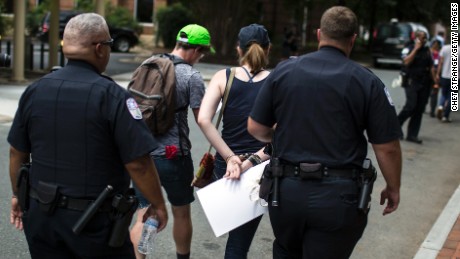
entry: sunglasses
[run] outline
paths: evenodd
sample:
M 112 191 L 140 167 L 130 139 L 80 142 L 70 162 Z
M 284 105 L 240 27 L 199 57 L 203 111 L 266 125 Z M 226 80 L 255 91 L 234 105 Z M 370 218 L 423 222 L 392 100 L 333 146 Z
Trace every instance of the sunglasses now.
M 99 44 L 103 45 L 106 45 L 112 47 L 113 47 L 114 40 L 112 39 L 109 40 L 100 42 L 95 42 L 91 44 L 95 45 Z

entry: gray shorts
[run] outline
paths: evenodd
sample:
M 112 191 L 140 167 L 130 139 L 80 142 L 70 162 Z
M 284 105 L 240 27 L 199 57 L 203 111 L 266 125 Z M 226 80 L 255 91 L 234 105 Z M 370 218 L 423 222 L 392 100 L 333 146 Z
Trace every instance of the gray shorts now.
M 193 161 L 190 154 L 183 156 L 177 156 L 172 159 L 168 159 L 164 156 L 152 156 L 160 178 L 161 183 L 167 194 L 168 201 L 174 206 L 181 206 L 189 204 L 195 200 L 194 195 L 194 188 L 190 185 L 193 179 L 194 173 Z M 139 202 L 139 208 L 147 207 L 149 203 L 143 196 L 135 185 L 134 186 Z

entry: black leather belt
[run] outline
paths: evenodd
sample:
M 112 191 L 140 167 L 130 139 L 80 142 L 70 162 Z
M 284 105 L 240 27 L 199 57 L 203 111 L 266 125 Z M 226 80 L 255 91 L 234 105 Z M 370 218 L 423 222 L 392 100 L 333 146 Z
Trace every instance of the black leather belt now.
M 358 169 L 340 169 L 324 167 L 316 171 L 312 172 L 305 172 L 301 170 L 299 166 L 289 165 L 284 164 L 283 167 L 283 177 L 300 177 L 303 179 L 320 179 L 328 177 L 334 177 L 352 179 L 357 179 L 362 171 Z
M 79 211 L 85 211 L 88 207 L 90 204 L 94 202 L 94 200 L 72 198 L 61 194 L 60 196 L 59 194 L 59 199 L 56 205 L 58 208 L 62 208 L 67 209 Z M 104 202 L 101 206 L 98 211 L 101 212 L 110 212 L 112 209 L 112 198 L 105 200 Z M 29 196 L 34 199 L 38 202 L 40 203 L 40 200 L 38 195 L 34 188 L 30 188 L 30 191 Z

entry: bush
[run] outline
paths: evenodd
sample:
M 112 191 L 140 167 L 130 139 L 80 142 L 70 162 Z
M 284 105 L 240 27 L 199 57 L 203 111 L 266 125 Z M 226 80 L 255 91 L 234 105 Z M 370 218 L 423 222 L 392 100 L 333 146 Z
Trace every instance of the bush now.
M 124 27 L 130 28 L 137 31 L 138 33 L 141 29 L 141 27 L 138 23 L 133 17 L 131 13 L 128 9 L 122 7 L 114 6 L 109 3 L 106 7 L 106 17 L 105 17 L 108 24 L 113 27 L 123 28 Z
M 29 5 L 29 10 L 27 11 L 26 18 L 26 28 L 31 36 L 35 36 L 38 32 L 38 29 L 45 14 L 50 8 L 50 5 L 49 0 L 46 0 L 42 2 L 37 6 L 32 8 L 31 9 Z
M 191 11 L 183 6 L 182 4 L 178 3 L 171 6 L 159 9 L 157 13 L 158 33 L 159 36 L 162 40 L 165 48 L 172 48 L 175 46 L 177 33 L 178 33 L 180 29 L 189 24 L 194 23 L 194 19 Z
M 133 17 L 131 13 L 127 9 L 120 7 L 111 5 L 108 1 L 106 5 L 106 13 L 105 18 L 107 22 L 110 26 L 122 28 L 125 27 L 133 29 L 139 31 L 140 27 L 136 20 Z M 37 6 L 28 11 L 26 18 L 26 27 L 28 28 L 30 35 L 36 35 L 42 19 L 44 17 L 45 13 L 49 11 L 50 7 L 49 0 L 43 1 Z M 77 10 L 83 12 L 95 12 L 95 6 L 92 0 L 80 0 L 76 9 Z

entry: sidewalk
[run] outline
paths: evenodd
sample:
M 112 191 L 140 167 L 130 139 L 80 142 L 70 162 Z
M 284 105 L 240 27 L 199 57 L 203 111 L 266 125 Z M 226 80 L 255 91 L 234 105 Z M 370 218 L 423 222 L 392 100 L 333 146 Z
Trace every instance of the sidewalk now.
M 452 196 L 424 241 L 421 245 L 419 250 L 413 259 L 460 259 L 460 205 L 460 185 Z

